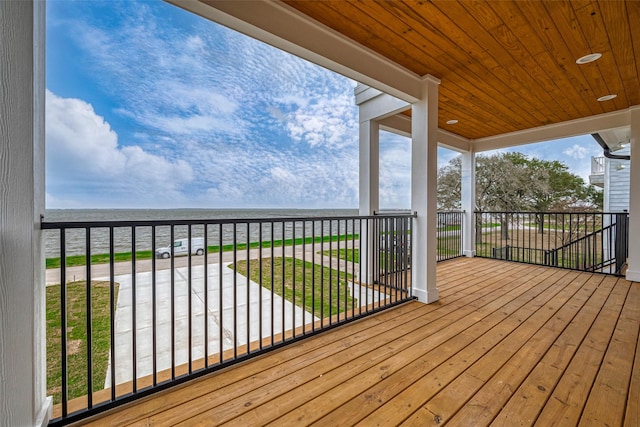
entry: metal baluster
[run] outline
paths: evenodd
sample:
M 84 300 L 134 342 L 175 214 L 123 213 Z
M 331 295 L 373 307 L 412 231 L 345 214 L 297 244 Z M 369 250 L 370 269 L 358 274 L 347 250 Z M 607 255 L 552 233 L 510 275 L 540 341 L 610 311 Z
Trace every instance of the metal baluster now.
M 92 312 L 91 289 L 91 236 L 90 227 L 85 227 L 86 251 L 86 303 L 86 326 L 87 348 L 87 405 L 90 410 L 93 406 L 93 401 L 92 390 L 93 386 L 92 371 L 93 358 L 92 351 L 93 338 L 92 335 Z
M 115 322 L 116 307 L 115 300 L 115 271 L 114 248 L 114 228 L 109 226 L 109 273 L 110 281 L 109 304 L 110 310 L 109 314 L 110 328 L 110 360 L 111 366 L 110 370 L 111 392 L 111 399 L 113 402 L 116 398 L 116 363 L 115 350 L 116 346 L 115 337 L 116 333 Z
M 61 325 L 60 329 L 61 341 L 61 368 L 62 416 L 66 417 L 68 413 L 68 382 L 67 349 L 68 345 L 67 340 L 67 302 L 66 259 L 66 228 L 61 228 L 60 233 L 60 283 L 61 313 Z

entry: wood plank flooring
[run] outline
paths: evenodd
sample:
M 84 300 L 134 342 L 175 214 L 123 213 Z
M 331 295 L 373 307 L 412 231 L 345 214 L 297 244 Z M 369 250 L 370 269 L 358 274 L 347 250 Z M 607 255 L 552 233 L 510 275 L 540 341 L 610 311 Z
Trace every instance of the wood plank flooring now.
M 94 425 L 172 426 L 177 425 L 275 425 L 361 426 L 388 425 L 514 426 L 519 425 L 561 426 L 587 425 L 640 426 L 640 284 L 609 276 L 477 258 L 462 258 L 438 264 L 439 301 L 428 306 L 414 301 L 319 335 L 129 405 L 92 420 Z

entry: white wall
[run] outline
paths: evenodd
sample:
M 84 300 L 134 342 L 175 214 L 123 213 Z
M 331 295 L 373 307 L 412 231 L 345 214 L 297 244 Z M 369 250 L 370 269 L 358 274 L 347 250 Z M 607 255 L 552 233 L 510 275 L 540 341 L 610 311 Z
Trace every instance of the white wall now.
M 50 401 L 45 398 L 44 291 L 44 261 L 39 222 L 44 210 L 44 81 L 45 1 L 1 1 L 0 6 L 0 415 L 0 426 L 30 426 L 47 424 Z
M 607 173 L 604 190 L 605 192 L 605 203 L 604 210 L 608 212 L 621 212 L 629 209 L 630 168 L 630 163 L 628 160 L 610 159 L 606 159 L 607 165 Z M 614 154 L 625 155 L 629 155 L 630 151 L 627 147 L 627 149 L 618 151 Z

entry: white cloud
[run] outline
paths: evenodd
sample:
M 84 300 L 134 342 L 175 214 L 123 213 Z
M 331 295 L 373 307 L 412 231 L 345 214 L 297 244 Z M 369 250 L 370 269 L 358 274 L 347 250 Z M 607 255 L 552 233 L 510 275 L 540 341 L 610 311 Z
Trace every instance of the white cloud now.
M 386 132 L 380 132 L 380 176 L 379 180 L 380 206 L 383 209 L 410 208 L 411 204 L 411 142 L 410 138 L 405 137 Z
M 78 8 L 66 12 L 64 30 L 71 32 L 83 53 L 82 70 L 94 79 L 96 97 L 107 95 L 114 108 L 100 113 L 108 118 L 113 129 L 101 119 L 112 135 L 106 154 L 118 157 L 105 163 L 123 165 L 154 163 L 145 156 L 172 160 L 168 164 L 180 170 L 180 160 L 191 169 L 190 181 L 182 180 L 170 190 L 192 205 L 213 207 L 256 206 L 338 206 L 357 207 L 358 178 L 357 169 L 358 129 L 353 94 L 355 83 L 305 61 L 165 4 L 130 2 L 109 2 L 119 17 L 109 25 Z M 127 143 L 135 142 L 138 148 L 119 147 L 115 128 L 122 139 L 129 130 Z M 156 180 L 163 168 L 159 167 L 146 174 Z M 123 171 L 113 171 L 113 176 L 101 175 L 95 179 L 112 179 Z M 172 19 L 173 14 L 185 14 L 179 19 Z M 126 123 L 123 132 L 118 125 L 121 121 Z
M 289 121 L 286 127 L 291 137 L 296 140 L 305 142 L 312 146 L 325 146 L 335 148 L 341 148 L 357 140 L 357 124 L 353 96 L 349 93 L 343 93 L 336 97 L 324 95 L 317 98 L 313 102 L 301 105 L 289 114 Z M 310 93 L 306 95 L 310 97 L 314 95 Z
M 563 153 L 575 159 L 584 159 L 588 154 L 588 150 L 584 147 L 577 144 L 572 145 L 574 146 L 568 148 L 563 151 Z
M 127 201 L 152 202 L 157 197 L 163 199 L 178 194 L 182 186 L 192 181 L 193 173 L 189 164 L 182 160 L 171 160 L 149 153 L 137 146 L 123 146 L 119 144 L 117 134 L 103 118 L 97 115 L 91 105 L 79 99 L 62 98 L 47 90 L 46 99 L 46 129 L 48 200 L 53 204 L 66 200 L 65 207 L 74 200 L 70 195 L 92 199 L 103 193 L 108 194 L 116 201 Z

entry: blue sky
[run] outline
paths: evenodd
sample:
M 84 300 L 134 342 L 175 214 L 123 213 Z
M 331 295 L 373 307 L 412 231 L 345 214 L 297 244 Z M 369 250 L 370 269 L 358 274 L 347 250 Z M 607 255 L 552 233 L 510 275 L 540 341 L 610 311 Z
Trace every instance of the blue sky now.
M 47 208 L 355 208 L 358 204 L 358 127 L 353 95 L 355 82 L 160 1 L 88 1 L 48 0 L 47 11 Z M 381 208 L 409 208 L 410 192 L 410 140 L 384 132 L 381 136 Z M 588 177 L 591 155 L 601 155 L 600 147 L 588 136 L 510 149 L 541 158 L 564 160 L 575 174 Z M 444 164 L 456 154 L 439 149 L 439 164 Z

